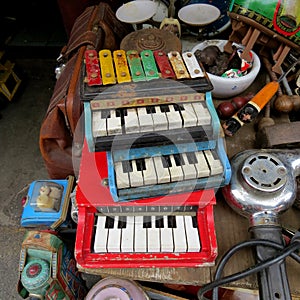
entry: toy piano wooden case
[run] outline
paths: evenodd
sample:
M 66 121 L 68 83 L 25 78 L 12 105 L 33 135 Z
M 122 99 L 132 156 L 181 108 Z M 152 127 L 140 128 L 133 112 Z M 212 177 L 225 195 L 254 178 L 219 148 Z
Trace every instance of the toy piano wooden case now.
M 21 226 L 26 227 L 38 227 L 55 229 L 59 227 L 68 227 L 68 212 L 70 201 L 70 194 L 74 186 L 74 177 L 69 175 L 67 179 L 55 180 L 39 180 L 35 181 L 30 184 L 23 210 L 21 220 Z
M 141 198 L 135 201 L 115 203 L 108 186 L 108 170 L 105 152 L 89 152 L 86 141 L 83 149 L 76 195 L 76 201 L 78 209 L 78 219 L 75 248 L 75 256 L 79 269 L 86 272 L 90 269 L 107 268 L 160 267 L 193 267 L 213 265 L 217 254 L 217 247 L 214 227 L 213 208 L 216 202 L 214 189 L 191 191 L 148 198 L 146 194 Z

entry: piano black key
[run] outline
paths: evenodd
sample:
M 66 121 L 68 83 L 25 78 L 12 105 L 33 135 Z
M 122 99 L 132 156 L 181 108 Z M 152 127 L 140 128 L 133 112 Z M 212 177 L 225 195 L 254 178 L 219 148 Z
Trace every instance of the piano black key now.
M 137 170 L 140 171 L 146 170 L 145 159 L 141 158 L 142 159 L 136 159 L 136 162 Z
M 160 158 L 162 159 L 162 163 L 164 168 L 168 168 L 172 166 L 171 161 L 169 155 L 164 155 Z
M 146 106 L 146 110 L 147 114 L 152 114 L 156 112 L 155 107 L 156 106 Z
M 114 227 L 114 218 L 113 216 L 109 217 L 111 216 L 107 216 L 105 222 L 105 227 L 106 229 L 110 229 Z
M 181 154 L 176 154 L 172 155 L 174 156 L 174 161 L 175 159 L 176 166 L 180 166 L 184 165 L 184 162 L 181 156 Z
M 125 160 L 127 161 L 122 161 L 123 173 L 127 173 L 132 172 L 132 161 L 129 161 Z
M 197 217 L 196 216 L 192 216 L 192 222 L 193 228 L 198 228 L 197 219 Z
M 156 228 L 164 228 L 164 225 L 163 216 L 156 216 L 155 225 Z
M 126 228 L 127 218 L 126 216 L 119 216 L 118 225 L 118 229 L 121 229 Z
M 147 215 L 143 217 L 143 228 L 151 228 L 151 216 Z
M 178 111 L 180 112 L 185 109 L 184 108 L 182 105 L 178 104 L 174 104 L 174 107 L 175 111 Z
M 161 112 L 167 113 L 165 112 L 170 112 L 170 109 L 168 105 L 160 105 L 160 108 Z
M 102 119 L 106 119 L 110 117 L 110 110 L 101 110 L 101 117 Z
M 169 215 L 168 218 L 168 228 L 176 228 L 176 216 L 173 215 Z

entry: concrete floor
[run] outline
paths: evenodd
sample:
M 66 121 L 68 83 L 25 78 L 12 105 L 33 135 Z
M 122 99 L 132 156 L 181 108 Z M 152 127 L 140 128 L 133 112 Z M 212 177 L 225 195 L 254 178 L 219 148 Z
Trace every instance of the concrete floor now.
M 23 88 L 18 96 L 5 107 L 0 110 L 1 117 L 0 122 L 0 189 L 1 193 L 0 200 L 0 268 L 1 272 L 0 289 L 0 299 L 22 299 L 18 294 L 16 290 L 16 286 L 18 279 L 18 271 L 19 255 L 22 241 L 25 231 L 20 226 L 20 219 L 22 212 L 21 198 L 26 195 L 28 184 L 37 179 L 47 179 L 48 177 L 39 149 L 38 141 L 40 125 L 48 106 L 55 82 L 54 70 L 55 66 L 55 59 L 24 59 L 15 61 L 24 74 L 25 78 Z

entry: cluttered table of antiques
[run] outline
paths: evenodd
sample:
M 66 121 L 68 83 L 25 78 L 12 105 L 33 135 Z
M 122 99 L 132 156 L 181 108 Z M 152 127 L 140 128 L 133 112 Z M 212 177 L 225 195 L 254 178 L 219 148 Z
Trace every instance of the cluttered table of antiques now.
M 78 253 L 78 262 L 79 270 L 91 274 L 106 276 L 115 276 L 136 280 L 172 284 L 200 286 L 213 281 L 216 269 L 223 255 L 233 246 L 250 239 L 253 235 L 262 239 L 269 239 L 268 233 L 256 236 L 254 226 L 263 222 L 267 225 L 283 226 L 286 234 L 286 239 L 290 239 L 292 235 L 299 227 L 299 219 L 300 213 L 298 205 L 293 205 L 293 199 L 298 197 L 295 174 L 299 173 L 298 167 L 294 170 L 286 168 L 285 163 L 291 166 L 298 165 L 299 149 L 297 150 L 299 140 L 297 112 L 297 103 L 299 96 L 288 96 L 284 85 L 272 87 L 281 75 L 273 71 L 271 61 L 264 56 L 256 57 L 261 62 L 255 80 L 243 91 L 230 94 L 223 98 L 214 89 L 212 100 L 222 126 L 220 138 L 224 141 L 226 153 L 230 161 L 238 154 L 243 153 L 242 158 L 235 158 L 235 162 L 231 162 L 232 179 L 236 181 L 224 188 L 224 182 L 219 183 L 221 188 L 216 190 L 216 202 L 213 206 L 214 223 L 216 234 L 216 241 L 212 239 L 209 242 L 213 252 L 212 257 L 216 257 L 215 263 L 210 260 L 202 260 L 199 266 L 183 267 L 188 265 L 190 257 L 183 258 L 178 256 L 178 265 L 169 267 L 172 263 L 168 255 L 162 256 L 153 254 L 153 260 L 149 264 L 149 257 L 134 256 L 125 258 L 132 262 L 133 267 L 110 267 L 113 263 L 108 260 L 113 259 L 117 265 L 119 260 L 115 255 L 111 256 L 97 267 L 87 268 L 81 265 L 81 258 L 84 262 L 84 250 L 82 246 Z M 239 251 L 228 261 L 224 269 L 223 276 L 240 272 L 256 264 L 253 248 L 249 247 Z M 300 270 L 300 265 L 288 257 L 286 261 L 288 278 L 292 294 L 299 295 L 299 287 L 297 277 Z M 259 286 L 255 272 L 249 276 L 233 281 L 226 285 L 231 287 L 258 290 Z M 93 185 L 93 174 L 90 169 L 84 170 L 84 164 L 89 165 L 89 158 L 83 153 L 81 186 L 83 190 L 85 185 Z M 249 102 L 249 117 L 236 128 L 236 112 Z M 295 67 L 291 76 L 284 79 L 285 86 L 295 90 Z M 189 38 L 183 45 L 183 53 L 189 50 L 191 46 L 199 48 L 199 42 Z M 258 99 L 265 102 L 252 116 L 251 99 Z M 220 44 L 219 40 L 208 40 L 203 44 L 211 45 Z M 204 228 L 204 235 L 210 234 L 213 229 L 208 222 L 208 228 Z M 286 61 L 281 67 L 287 71 L 290 63 Z M 91 110 L 92 116 L 97 107 L 97 98 Z M 89 146 L 96 147 L 106 147 L 100 144 L 95 146 L 92 141 L 88 141 Z M 79 198 L 88 196 L 81 189 Z M 244 191 L 244 184 L 251 186 L 250 190 Z M 226 88 L 221 81 L 218 89 Z M 80 236 L 84 236 L 89 231 L 82 231 Z M 245 165 L 241 166 L 241 159 L 245 159 Z M 82 177 L 88 176 L 87 183 Z M 212 59 L 212 54 L 204 57 Z M 236 84 L 238 90 L 239 84 L 238 78 Z M 268 85 L 271 91 L 265 91 Z M 291 185 L 287 191 L 285 185 Z M 241 189 L 241 195 L 235 196 Z M 97 263 L 90 261 L 91 266 Z M 115 195 L 117 202 L 121 200 Z M 289 106 L 286 111 L 284 105 Z M 243 152 L 247 150 L 252 150 L 252 152 Z M 260 217 L 261 212 L 266 215 Z M 104 191 L 99 189 L 98 194 Z M 126 194 L 123 195 L 126 203 Z M 145 264 L 142 268 L 137 266 Z M 231 203 L 230 207 L 226 200 Z M 137 35 L 137 31 L 132 34 Z
M 149 12 L 153 7 L 153 1 L 132 1 L 121 6 L 115 13 L 119 21 L 134 24 L 134 30 L 123 38 L 117 50 L 85 48 L 80 73 L 80 96 L 84 109 L 84 139 L 75 194 L 72 199 L 72 216 L 76 224 L 75 258 L 79 271 L 104 277 L 111 276 L 146 282 L 169 284 L 177 287 L 192 286 L 204 286 L 212 282 L 225 287 L 260 290 L 265 299 L 290 299 L 284 295 L 300 295 L 299 281 L 300 267 L 297 251 L 299 244 L 300 196 L 297 181 L 300 174 L 299 62 L 300 38 L 297 18 L 280 15 L 276 20 L 281 23 L 280 28 L 258 12 L 259 7 L 243 8 L 243 1 L 232 1 L 230 8 L 226 6 L 223 15 L 226 24 L 215 24 L 226 38 L 218 39 L 207 31 L 210 23 L 221 22 L 220 12 L 210 5 L 202 4 L 185 5 L 177 12 L 181 23 L 169 11 L 169 18 L 163 18 L 160 28 L 147 24 L 150 18 L 154 24 L 158 15 L 134 15 L 133 7 Z M 231 34 L 226 35 L 224 29 L 232 28 Z
M 249 220 L 236 212 L 227 204 L 221 192 L 219 190 L 216 195 L 216 205 L 214 205 L 214 215 L 217 244 L 217 251 L 218 255 L 216 259 L 215 266 L 205 267 L 205 266 L 190 268 L 183 267 L 143 268 L 119 268 L 81 269 L 85 272 L 104 276 L 117 276 L 130 279 L 144 281 L 183 285 L 194 285 L 199 286 L 211 282 L 214 278 L 216 268 L 222 256 L 233 246 L 250 238 L 249 228 L 250 224 Z M 265 148 L 266 138 L 270 139 L 270 143 L 277 141 L 283 153 L 289 148 L 283 146 L 285 137 L 289 140 L 289 131 L 293 131 L 292 126 L 286 113 L 272 115 L 264 111 L 255 121 L 245 125 L 234 136 L 225 136 L 227 154 L 230 160 L 235 155 L 248 149 L 260 149 L 263 142 Z M 253 249 L 244 249 L 232 257 L 225 267 L 223 275 L 229 275 L 246 269 L 255 264 L 255 259 L 253 253 Z M 218 99 L 214 99 L 214 104 L 216 108 L 220 108 L 226 102 L 228 106 L 234 98 L 236 102 L 240 98 L 249 98 L 249 95 L 253 95 L 263 88 L 268 77 L 266 70 L 262 70 L 258 75 L 254 83 L 244 92 L 238 96 L 234 96 L 224 100 Z M 296 231 L 299 227 L 299 220 L 300 214 L 299 207 L 291 207 L 280 216 L 280 224 L 288 230 Z M 300 293 L 297 274 L 300 272 L 300 265 L 292 259 L 287 259 L 287 272 L 291 290 L 294 295 L 299 295 Z M 266 133 L 263 131 L 263 140 L 258 130 L 263 130 L 264 126 L 262 126 L 258 129 L 259 124 L 263 125 L 265 118 L 264 114 L 273 120 L 276 124 L 287 124 L 286 132 L 282 134 L 279 133 L 280 125 L 279 129 L 265 137 Z M 255 290 L 259 289 L 255 273 L 252 275 L 231 283 L 227 286 L 238 288 Z M 299 139 L 300 135 L 296 133 L 295 139 Z M 271 99 L 274 101 L 277 96 L 275 96 Z M 223 113 L 227 112 L 226 108 Z M 288 156 L 288 152 L 284 155 Z M 184 290 L 184 286 L 180 287 Z
M 212 102 L 222 126 L 220 137 L 206 131 L 207 139 L 217 139 L 216 148 L 210 146 L 208 155 L 202 140 L 196 140 L 189 130 L 197 145 L 197 155 L 202 149 L 206 156 L 216 152 L 223 165 L 223 179 L 219 181 L 211 174 L 204 188 L 216 192 L 215 201 L 209 202 L 196 213 L 204 216 L 203 220 L 197 215 L 203 253 L 207 250 L 207 257 L 184 254 L 173 255 L 150 249 L 155 244 L 156 232 L 148 230 L 148 243 L 150 253 L 126 255 L 113 253 L 119 251 L 110 246 L 109 237 L 103 246 L 103 235 L 106 236 L 106 230 L 97 232 L 89 247 L 94 247 L 95 252 L 113 252 L 103 257 L 101 261 L 82 245 L 89 242 L 83 237 L 90 235 L 93 224 L 89 223 L 88 215 L 94 213 L 87 208 L 85 212 L 79 210 L 79 238 L 76 247 L 78 268 L 83 272 L 105 276 L 111 275 L 134 280 L 172 284 L 201 286 L 213 281 L 217 268 L 224 254 L 234 246 L 252 238 L 282 243 L 278 231 L 283 225 L 285 240 L 290 240 L 299 227 L 300 208 L 292 205 L 297 193 L 296 177 L 299 173 L 299 137 L 297 113 L 299 105 L 296 81 L 299 76 L 297 61 L 299 46 L 293 49 L 289 39 L 279 39 L 273 48 L 266 47 L 268 32 L 259 26 L 249 26 L 233 32 L 230 41 L 203 38 L 201 28 L 196 35 L 187 37 L 178 30 L 178 23 L 171 22 L 160 29 L 139 27 L 122 40 L 119 52 L 114 52 L 113 59 L 120 61 L 127 56 L 131 72 L 140 76 L 140 71 L 133 71 L 139 54 L 144 65 L 146 78 L 156 79 L 150 61 L 154 57 L 162 75 L 171 78 L 162 68 L 163 53 L 168 53 L 167 58 L 176 72 L 182 62 L 179 52 L 188 68 L 188 60 L 194 55 L 208 74 L 213 87 Z M 111 191 L 114 201 L 121 203 L 118 220 L 125 214 L 121 207 L 135 210 L 136 202 L 143 206 L 147 201 L 137 199 L 151 194 L 159 208 L 153 206 L 154 215 L 158 214 L 156 209 L 168 209 L 165 202 L 160 199 L 160 193 L 166 193 L 161 184 L 157 185 L 155 190 L 146 190 L 135 182 L 135 175 L 130 175 L 127 183 L 122 182 L 120 162 L 124 158 L 114 140 L 109 145 L 116 148 L 114 153 L 109 155 L 108 164 L 115 168 L 115 172 L 108 171 L 108 176 L 116 177 L 114 182 L 110 181 L 108 186 L 117 185 L 116 191 Z M 287 271 L 278 265 L 266 272 L 277 274 L 258 283 L 255 271 L 248 276 L 240 276 L 222 285 L 256 290 L 269 285 L 273 291 L 272 280 L 288 280 L 292 294 L 300 295 L 298 277 L 300 265 L 288 257 L 286 261 Z M 104 92 L 100 98 L 95 97 L 86 107 L 86 148 L 104 150 L 108 145 L 100 141 L 108 141 L 111 129 L 107 120 L 106 134 L 101 132 L 102 125 L 92 121 L 103 108 L 103 100 L 107 101 L 107 108 L 117 107 L 121 100 Z M 82 203 L 91 198 L 87 187 L 97 185 L 93 177 L 105 178 L 107 173 L 94 174 L 90 167 L 92 159 L 84 149 L 82 157 L 77 200 Z M 226 262 L 222 276 L 238 273 L 255 265 L 256 261 L 253 247 L 243 247 Z M 159 146 L 156 139 L 151 139 L 149 134 L 142 144 L 147 154 L 133 153 L 129 160 L 131 168 L 138 173 L 140 160 L 156 155 L 151 146 Z M 130 91 L 135 97 L 139 86 L 154 93 L 160 86 L 150 86 L 136 83 L 133 89 L 113 92 L 121 97 Z M 132 133 L 136 129 L 130 125 L 129 112 L 134 104 L 125 103 L 128 109 L 126 113 L 120 108 L 126 133 Z M 197 197 L 207 198 L 206 191 L 201 194 L 202 184 L 197 181 L 195 190 L 187 201 L 190 206 Z M 257 247 L 261 262 L 276 255 L 273 249 Z M 177 159 L 171 146 L 165 146 L 159 150 L 171 161 Z M 225 143 L 225 150 L 231 165 L 227 170 L 218 143 Z M 233 42 L 238 33 L 246 34 L 241 41 L 242 49 Z M 168 247 L 166 233 L 161 231 L 161 247 Z M 179 205 L 176 190 L 173 196 L 168 195 L 165 199 Z M 95 187 L 94 193 L 109 198 L 104 189 Z M 86 87 L 83 93 L 87 98 L 93 96 L 93 88 Z M 282 283 L 275 294 L 280 298 L 287 285 Z M 135 247 L 143 249 L 141 233 L 135 242 Z M 180 252 L 181 245 L 176 242 L 175 229 L 173 229 L 174 247 Z M 187 235 L 187 247 L 199 247 Z M 108 209 L 96 201 L 94 205 L 99 211 Z M 146 128 L 148 124 L 145 115 L 139 121 Z M 176 136 L 170 132 L 168 138 L 177 144 Z M 186 184 L 179 188 L 183 194 L 189 190 Z M 98 215 L 97 228 L 105 221 Z M 170 90 L 166 84 L 164 93 L 166 100 Z M 202 85 L 199 90 L 205 93 L 210 89 Z M 181 109 L 182 122 L 189 122 Z M 158 51 L 152 51 L 160 42 L 164 41 Z M 100 51 L 100 66 L 102 57 L 111 55 Z M 195 103 L 182 105 L 186 111 Z M 259 35 L 264 36 L 261 44 L 257 44 Z M 190 154 L 183 151 L 179 154 L 188 158 Z M 154 223 L 154 216 L 149 216 L 149 223 Z M 226 56 L 220 49 L 232 52 Z M 101 159 L 101 154 L 96 154 L 96 161 Z M 140 142 L 138 135 L 131 138 Z M 162 136 L 163 129 L 156 127 Z M 182 68 L 178 75 L 184 77 Z M 143 98 L 136 97 L 135 104 Z M 172 92 L 176 93 L 176 87 L 172 87 Z M 208 104 L 209 92 L 205 96 Z M 188 18 L 189 11 L 182 18 Z M 141 114 L 142 106 L 136 112 Z M 179 227 L 180 216 L 176 218 Z M 227 182 L 231 173 L 231 183 Z M 164 145 L 169 143 L 162 138 Z M 126 144 L 121 138 L 119 142 Z M 226 64 L 227 59 L 232 65 Z

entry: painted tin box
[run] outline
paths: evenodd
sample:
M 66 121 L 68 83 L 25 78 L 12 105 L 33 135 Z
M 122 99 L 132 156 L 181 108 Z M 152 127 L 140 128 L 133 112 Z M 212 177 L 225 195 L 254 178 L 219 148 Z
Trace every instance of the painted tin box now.
M 68 226 L 68 213 L 70 201 L 70 194 L 74 186 L 74 177 L 70 175 L 67 179 L 57 180 L 38 180 L 31 183 L 29 187 L 21 218 L 21 227 L 39 227 L 55 229 L 59 227 L 59 226 L 64 227 Z
M 229 9 L 230 13 L 234 13 L 243 17 L 245 17 L 254 21 L 277 34 L 285 38 L 294 44 L 300 46 L 300 0 L 270 0 L 266 1 L 254 0 L 232 0 L 230 4 Z M 246 21 L 246 18 L 241 20 Z
M 17 290 L 20 296 L 24 298 L 47 300 L 83 300 L 87 293 L 85 285 L 76 267 L 76 262 L 71 251 L 67 247 L 63 241 L 53 232 L 31 230 L 26 232 L 21 249 L 19 267 L 19 278 L 17 286 Z

